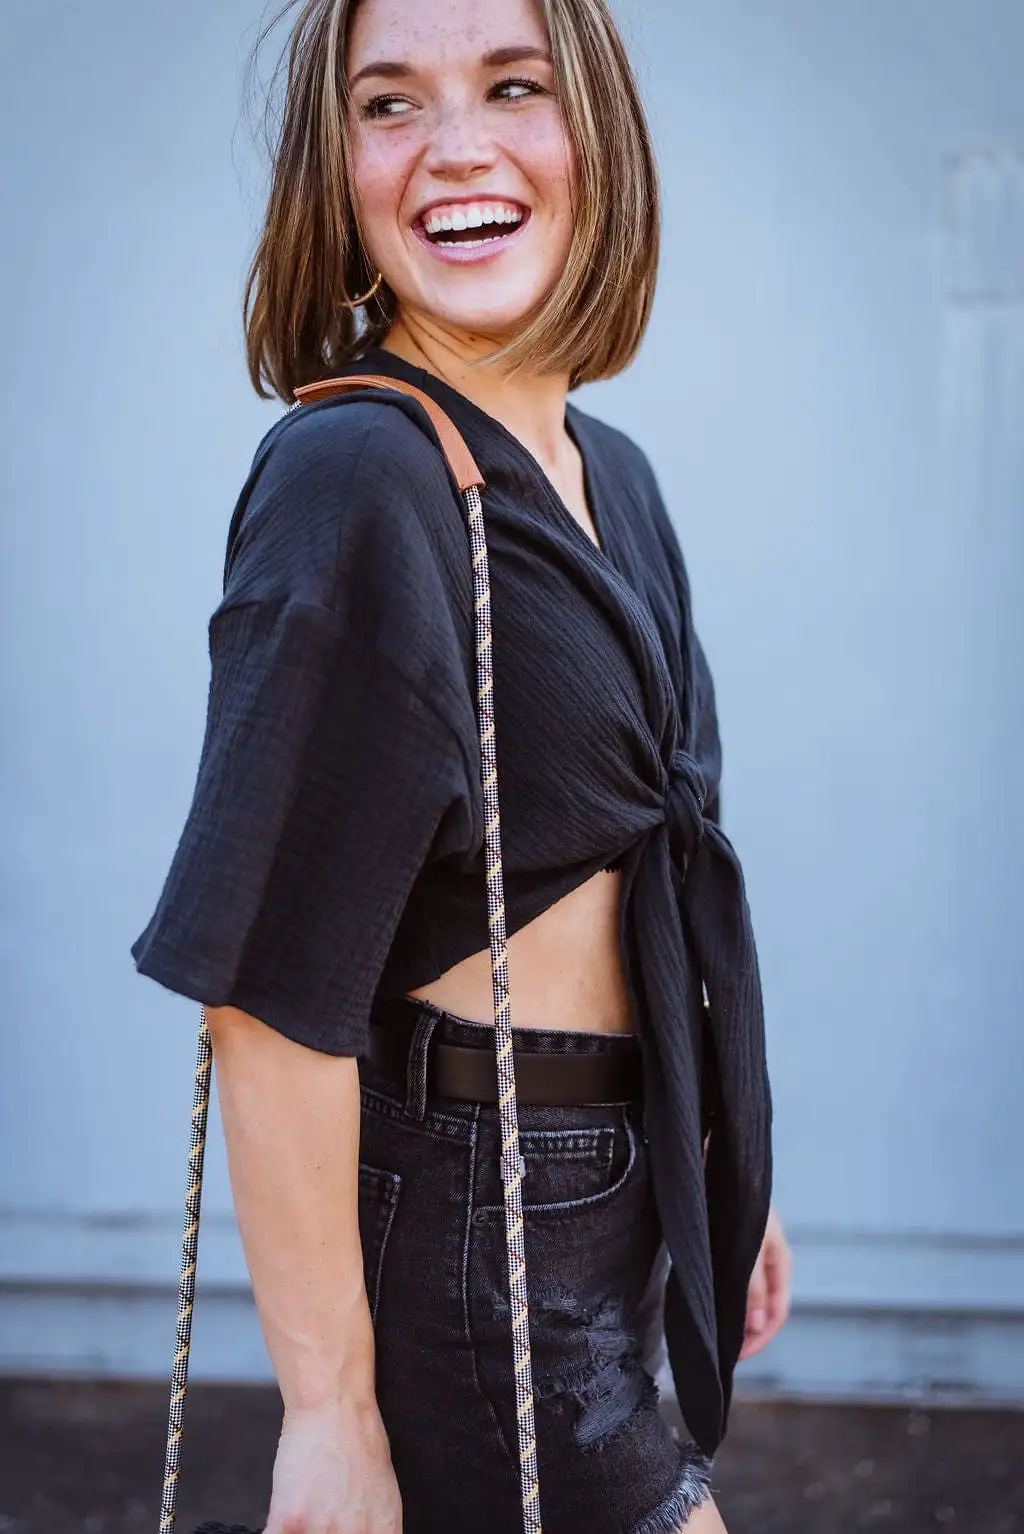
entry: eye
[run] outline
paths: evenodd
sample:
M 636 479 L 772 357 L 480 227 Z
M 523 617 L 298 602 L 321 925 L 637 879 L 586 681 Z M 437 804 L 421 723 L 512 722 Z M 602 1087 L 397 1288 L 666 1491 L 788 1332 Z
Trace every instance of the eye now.
M 365 119 L 378 120 L 403 116 L 412 109 L 412 104 L 405 98 L 392 94 L 382 94 L 369 99 L 360 110 L 360 116 Z
M 544 88 L 538 81 L 527 78 L 514 77 L 502 80 L 493 87 L 489 94 L 493 97 L 497 97 L 509 101 L 517 101 L 525 99 L 531 95 L 544 94 Z

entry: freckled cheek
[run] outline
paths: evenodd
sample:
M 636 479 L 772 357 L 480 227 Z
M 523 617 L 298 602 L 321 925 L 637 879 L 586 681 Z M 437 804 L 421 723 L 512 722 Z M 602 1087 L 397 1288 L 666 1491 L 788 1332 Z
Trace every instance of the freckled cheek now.
M 379 251 L 382 255 L 401 238 L 400 217 L 403 194 L 408 180 L 410 157 L 399 149 L 363 148 L 353 144 L 353 179 L 358 216 L 364 239 L 372 254 Z
M 572 211 L 572 190 L 574 178 L 574 158 L 571 147 L 560 129 L 548 124 L 524 125 L 519 134 L 507 145 L 509 155 L 521 168 L 555 216 L 570 219 Z

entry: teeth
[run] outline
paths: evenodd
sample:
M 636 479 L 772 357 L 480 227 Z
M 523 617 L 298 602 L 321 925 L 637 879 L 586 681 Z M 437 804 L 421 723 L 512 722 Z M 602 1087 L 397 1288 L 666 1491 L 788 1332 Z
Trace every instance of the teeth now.
M 447 232 L 474 229 L 491 224 L 513 226 L 522 223 L 524 215 L 520 210 L 504 205 L 470 204 L 453 209 L 449 213 L 431 212 L 423 222 L 427 234 L 434 236 Z

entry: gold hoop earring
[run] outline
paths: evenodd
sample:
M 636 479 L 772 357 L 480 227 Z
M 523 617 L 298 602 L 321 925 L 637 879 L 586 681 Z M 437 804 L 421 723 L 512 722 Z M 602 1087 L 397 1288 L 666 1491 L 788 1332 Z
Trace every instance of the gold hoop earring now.
M 343 305 L 353 310 L 363 306 L 371 299 L 375 296 L 383 281 L 382 273 L 378 271 L 376 279 L 370 289 L 362 296 L 353 300 L 343 300 Z

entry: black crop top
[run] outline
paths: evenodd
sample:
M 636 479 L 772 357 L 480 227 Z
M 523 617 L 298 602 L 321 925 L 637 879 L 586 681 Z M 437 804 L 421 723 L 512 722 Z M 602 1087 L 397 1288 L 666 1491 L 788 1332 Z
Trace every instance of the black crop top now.
M 236 1006 L 307 1046 L 337 1055 L 361 1053 L 373 1004 L 426 984 L 488 944 L 468 538 L 458 497 L 424 412 L 413 400 L 371 393 L 299 407 L 276 423 L 260 444 L 229 529 L 223 597 L 210 622 L 211 679 L 205 735 L 192 806 L 153 918 L 132 949 L 139 971 L 204 1004 Z M 434 377 L 375 347 L 353 369 L 405 379 L 432 395 L 458 426 L 482 471 L 492 588 L 496 726 L 508 934 L 514 933 L 610 862 L 623 868 L 622 946 L 644 1058 L 646 1116 L 656 1195 L 673 1266 L 666 1298 L 666 1335 L 680 1405 L 694 1439 L 710 1455 L 725 1432 L 734 1366 L 743 1340 L 747 1286 L 768 1218 L 771 1114 L 757 965 L 739 862 L 715 820 L 720 759 L 712 680 L 691 623 L 688 582 L 679 545 L 644 454 L 623 435 L 570 405 L 566 423 L 582 455 L 598 548 L 569 512 L 530 453 L 497 421 Z M 711 1143 L 704 1162 L 702 1122 L 713 1105 Z

